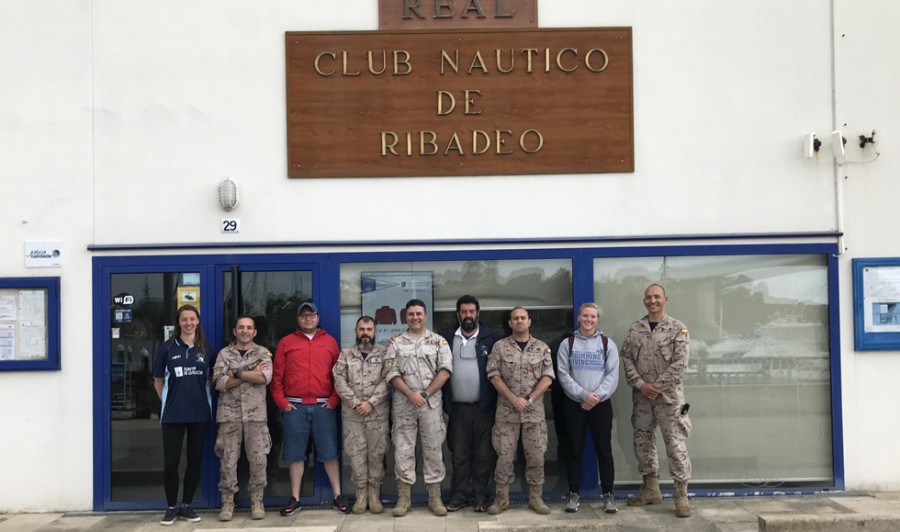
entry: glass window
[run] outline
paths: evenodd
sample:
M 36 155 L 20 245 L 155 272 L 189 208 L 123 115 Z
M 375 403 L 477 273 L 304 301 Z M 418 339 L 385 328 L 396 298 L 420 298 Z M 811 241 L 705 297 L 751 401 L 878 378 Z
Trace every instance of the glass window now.
M 433 301 L 432 308 L 428 308 L 429 328 L 437 332 L 457 326 L 456 301 L 461 295 L 470 294 L 480 300 L 480 320 L 503 336 L 508 336 L 508 314 L 514 306 L 523 306 L 529 310 L 532 321 L 531 334 L 547 343 L 571 330 L 573 289 L 571 259 L 549 259 L 343 263 L 340 274 L 341 292 L 341 346 L 346 347 L 355 341 L 354 329 L 356 321 L 364 311 L 373 312 L 389 306 L 382 314 L 388 324 L 401 332 L 405 330 L 401 314 L 407 300 L 413 297 Z M 412 276 L 423 273 L 426 280 L 420 288 L 425 294 L 410 292 L 411 297 L 397 295 L 396 302 L 386 306 L 378 301 L 374 310 L 366 306 L 364 292 L 372 288 L 366 281 L 401 282 L 404 273 Z M 550 437 L 545 466 L 547 491 L 565 491 L 565 472 L 557 466 L 557 448 L 550 397 L 548 392 L 544 397 Z M 393 447 L 388 448 L 384 493 L 397 493 L 393 471 Z M 516 483 L 511 487 L 515 491 L 527 491 L 524 475 L 524 459 L 521 454 L 516 463 Z M 445 490 L 450 488 L 450 455 L 445 444 L 443 456 L 448 473 L 442 485 Z M 342 478 L 350 479 L 350 461 L 344 456 Z M 414 487 L 414 493 L 425 493 L 424 485 L 419 481 Z M 374 315 L 381 330 L 383 321 Z M 354 490 L 345 482 L 344 491 Z M 421 465 L 417 474 L 421 479 Z M 381 335 L 379 341 L 387 341 Z
M 687 444 L 692 458 L 694 482 L 709 487 L 827 486 L 833 484 L 827 259 L 824 255 L 796 255 L 597 258 L 594 262 L 594 297 L 601 310 L 600 328 L 621 347 L 630 324 L 647 313 L 642 303 L 643 291 L 650 283 L 662 283 L 669 299 L 666 312 L 684 322 L 691 332 L 690 362 L 684 378 L 686 401 L 690 403 L 693 432 Z M 615 424 L 613 442 L 618 480 L 623 483 L 640 483 L 632 446 L 630 390 L 621 371 L 619 390 L 614 397 Z M 668 478 L 664 446 L 657 435 L 661 477 Z

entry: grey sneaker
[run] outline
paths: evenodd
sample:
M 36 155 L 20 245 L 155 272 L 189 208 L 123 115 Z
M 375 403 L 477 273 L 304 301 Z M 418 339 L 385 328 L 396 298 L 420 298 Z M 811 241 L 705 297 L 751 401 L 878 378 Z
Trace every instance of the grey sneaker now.
M 603 504 L 604 512 L 611 514 L 616 513 L 618 509 L 616 504 L 614 501 L 612 493 L 604 493 L 603 496 Z
M 568 494 L 565 509 L 566 512 L 571 513 L 576 513 L 580 505 L 580 498 L 579 494 L 571 490 Z

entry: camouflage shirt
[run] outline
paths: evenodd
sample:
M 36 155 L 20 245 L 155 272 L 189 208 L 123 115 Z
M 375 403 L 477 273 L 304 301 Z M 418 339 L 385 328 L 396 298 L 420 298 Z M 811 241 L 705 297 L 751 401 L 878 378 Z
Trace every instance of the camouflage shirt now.
M 215 387 L 219 392 L 217 412 L 217 422 L 266 422 L 266 384 L 257 384 L 245 381 L 239 385 L 228 389 L 226 385 L 228 378 L 232 376 L 232 369 L 253 370 L 260 362 L 267 361 L 270 367 L 262 372 L 268 384 L 272 379 L 272 354 L 265 348 L 253 342 L 243 357 L 239 352 L 233 342 L 228 346 L 222 349 L 218 354 L 213 371 L 213 380 Z
M 488 359 L 486 369 L 488 380 L 498 375 L 515 396 L 524 397 L 532 392 L 541 378 L 545 376 L 555 379 L 549 347 L 543 342 L 531 336 L 523 351 L 511 335 L 496 342 Z M 501 394 L 498 399 L 495 421 L 506 423 L 537 423 L 545 419 L 543 400 L 539 399 L 521 413 L 517 412 L 513 404 Z
M 341 399 L 343 418 L 358 421 L 363 419 L 387 419 L 388 405 L 386 399 L 388 395 L 388 386 L 382 376 L 383 365 L 386 352 L 385 346 L 376 345 L 364 360 L 357 344 L 342 350 L 333 369 L 334 383 L 335 389 Z M 355 405 L 367 400 L 373 407 L 372 412 L 365 418 L 358 415 L 354 409 Z
M 431 383 L 441 369 L 445 369 L 452 374 L 452 353 L 446 340 L 427 329 L 422 336 L 415 340 L 407 332 L 395 338 L 392 343 L 388 346 L 383 369 L 384 380 L 389 384 L 396 377 L 402 377 L 407 386 L 413 390 L 425 390 Z M 441 398 L 443 393 L 439 390 L 428 398 L 428 403 L 431 408 L 442 408 Z
M 625 371 L 628 384 L 633 387 L 633 400 L 644 400 L 639 388 L 645 383 L 655 384 L 661 391 L 658 401 L 668 404 L 684 404 L 684 399 L 682 377 L 688 364 L 690 340 L 688 330 L 683 323 L 666 314 L 651 332 L 648 316 L 632 323 L 620 354 L 620 359 Z

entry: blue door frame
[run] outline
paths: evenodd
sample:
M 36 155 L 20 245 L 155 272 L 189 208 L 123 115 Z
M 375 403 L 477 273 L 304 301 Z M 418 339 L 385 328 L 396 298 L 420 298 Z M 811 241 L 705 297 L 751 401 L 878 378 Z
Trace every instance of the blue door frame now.
M 628 247 L 572 247 L 537 249 L 523 249 L 310 253 L 270 253 L 139 256 L 106 256 L 93 258 L 94 372 L 94 510 L 148 509 L 164 507 L 162 485 L 158 501 L 112 501 L 110 494 L 110 326 L 109 307 L 111 299 L 109 284 L 110 275 L 118 273 L 155 273 L 189 271 L 200 271 L 202 294 L 213 294 L 201 299 L 202 324 L 210 338 L 223 338 L 221 311 L 223 303 L 222 274 L 236 264 L 243 270 L 265 271 L 282 270 L 313 270 L 314 299 L 321 310 L 321 326 L 340 338 L 340 264 L 348 262 L 373 262 L 569 258 L 572 262 L 574 307 L 593 299 L 593 259 L 603 257 L 799 254 L 821 254 L 827 257 L 828 283 L 833 465 L 834 485 L 826 488 L 801 488 L 786 490 L 792 493 L 809 493 L 844 489 L 843 435 L 842 431 L 839 300 L 837 246 L 829 243 L 807 244 L 683 245 Z M 198 506 L 215 507 L 218 503 L 216 484 L 218 477 L 217 461 L 205 452 L 200 498 L 196 499 Z M 318 463 L 314 480 L 314 495 L 303 503 L 316 504 L 328 502 L 331 492 L 327 478 Z M 746 495 L 784 493 L 786 489 L 762 489 L 691 490 L 699 496 Z M 596 467 L 586 463 L 584 485 L 595 485 L 597 480 Z M 202 246 L 195 246 L 198 253 L 210 252 Z M 585 452 L 586 460 L 593 453 Z

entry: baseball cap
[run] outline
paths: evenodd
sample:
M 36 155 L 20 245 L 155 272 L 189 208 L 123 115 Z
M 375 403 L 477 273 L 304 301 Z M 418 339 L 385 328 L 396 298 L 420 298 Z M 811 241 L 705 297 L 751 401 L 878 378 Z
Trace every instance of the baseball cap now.
M 303 309 L 303 308 L 307 307 L 314 312 L 318 314 L 318 310 L 315 304 L 311 302 L 303 302 L 298 308 L 297 313 L 298 317 L 300 315 Z

